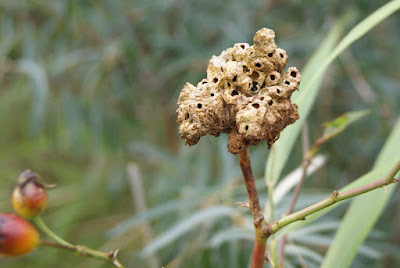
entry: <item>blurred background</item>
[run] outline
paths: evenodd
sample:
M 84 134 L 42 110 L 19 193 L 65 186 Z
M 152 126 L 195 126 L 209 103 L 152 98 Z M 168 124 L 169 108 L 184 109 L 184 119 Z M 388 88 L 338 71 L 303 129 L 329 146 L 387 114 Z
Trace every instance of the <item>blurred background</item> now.
M 353 18 L 346 31 L 387 1 L 247 1 L 233 0 L 213 1 L 156 0 L 116 1 L 110 0 L 88 1 L 0 0 L 0 212 L 12 212 L 10 196 L 19 173 L 27 169 L 37 172 L 49 183 L 57 184 L 56 189 L 50 191 L 49 207 L 42 217 L 52 229 L 69 241 L 106 251 L 120 248 L 120 261 L 129 267 L 247 267 L 252 249 L 252 242 L 244 238 L 252 233 L 243 231 L 250 221 L 250 212 L 233 204 L 247 199 L 236 157 L 226 151 L 226 134 L 218 138 L 204 136 L 195 147 L 186 147 L 178 135 L 175 114 L 179 93 L 185 82 L 196 84 L 204 77 L 209 58 L 235 43 L 246 42 L 251 44 L 254 33 L 262 27 L 275 29 L 277 46 L 286 50 L 290 58 L 288 66 L 295 66 L 301 71 L 326 34 L 343 15 L 350 14 Z M 300 208 L 345 185 L 369 170 L 400 112 L 400 15 L 395 14 L 376 27 L 342 54 L 328 70 L 324 78 L 321 91 L 308 121 L 311 142 L 323 132 L 322 124 L 348 111 L 370 109 L 371 113 L 324 146 L 321 151 L 327 158 L 326 164 L 307 180 L 298 204 Z M 396 191 L 384 212 L 354 263 L 354 267 L 395 267 L 400 257 L 400 192 Z M 109 265 L 75 256 L 71 253 L 49 248 L 40 248 L 33 253 L 16 259 L 0 258 L 0 267 L 109 267 Z M 267 201 L 264 172 L 268 151 L 265 143 L 251 149 L 253 168 L 259 187 L 261 202 Z M 320 239 L 294 242 L 307 245 L 319 256 L 323 256 L 334 234 L 333 228 Z M 301 164 L 301 145 L 300 139 L 284 170 L 285 175 Z M 318 267 L 318 262 L 306 256 L 304 264 L 293 259 L 294 266 Z M 330 221 L 339 221 L 344 211 L 344 207 L 327 215 Z M 283 201 L 276 214 L 285 212 L 288 203 Z

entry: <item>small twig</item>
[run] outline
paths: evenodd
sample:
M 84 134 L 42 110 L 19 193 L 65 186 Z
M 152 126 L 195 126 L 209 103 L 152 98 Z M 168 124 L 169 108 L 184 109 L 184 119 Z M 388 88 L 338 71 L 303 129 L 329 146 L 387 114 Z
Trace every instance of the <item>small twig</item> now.
M 251 268 L 262 268 L 265 260 L 266 241 L 267 239 L 264 234 L 263 231 L 266 225 L 262 211 L 260 206 L 253 175 L 250 162 L 249 150 L 247 146 L 245 151 L 241 152 L 239 155 L 239 161 L 247 191 L 248 196 L 249 200 L 249 207 L 252 214 L 254 223 L 255 231 L 255 236 L 254 249 L 252 259 Z
M 399 181 L 393 177 L 400 171 L 400 159 L 389 173 L 383 178 L 376 181 L 354 189 L 341 193 L 334 191 L 331 196 L 321 201 L 301 210 L 284 217 L 274 222 L 269 224 L 264 230 L 265 234 L 268 236 L 275 233 L 284 227 L 294 222 L 307 219 L 306 217 L 329 206 L 341 201 L 348 199 L 387 185 L 398 182 Z
M 39 230 L 40 230 L 52 239 L 58 243 L 69 247 L 74 247 L 74 245 L 66 241 L 53 232 L 49 227 L 45 224 L 40 216 L 33 218 L 33 222 L 35 223 Z
M 269 204 L 269 220 L 271 223 L 274 219 L 274 204 L 273 200 L 274 200 L 275 181 L 273 177 L 273 169 L 271 168 L 269 173 L 268 176 L 270 180 L 267 183 L 268 196 Z M 269 155 L 270 158 L 271 156 L 271 166 L 274 166 L 275 158 L 275 152 L 276 148 L 277 147 L 273 146 Z
M 75 251 L 75 247 L 73 245 L 71 246 L 64 244 L 62 244 L 55 242 L 44 240 L 40 240 L 39 243 L 42 246 L 52 247 L 56 248 L 65 249 L 73 251 Z
M 311 163 L 311 156 L 308 154 L 309 150 L 309 145 L 308 128 L 307 124 L 304 124 L 304 126 L 302 134 L 302 138 L 303 152 L 304 156 L 302 166 L 302 172 L 301 177 L 293 193 L 292 199 L 290 204 L 288 210 L 287 214 L 291 214 L 293 211 L 298 198 L 302 187 L 306 178 L 307 170 Z
M 48 227 L 39 216 L 35 218 L 34 217 L 33 221 L 36 225 L 38 229 L 47 235 L 51 238 L 57 242 L 44 241 L 44 240 L 40 241 L 40 245 L 44 246 L 53 247 L 69 250 L 75 252 L 79 256 L 89 257 L 104 261 L 110 263 L 115 267 L 119 268 L 123 268 L 123 265 L 119 262 L 117 258 L 118 250 L 114 251 L 107 252 L 103 252 L 88 248 L 88 247 L 80 245 L 74 245 L 66 241 L 53 232 Z
M 134 201 L 133 204 L 138 212 L 144 213 L 147 209 L 144 194 L 145 192 L 143 188 L 141 176 L 140 172 L 139 167 L 136 163 L 132 162 L 127 165 L 128 178 L 130 185 L 132 196 Z M 145 220 L 141 226 L 143 239 L 148 243 L 152 242 L 153 238 L 152 231 L 148 222 Z M 160 267 L 158 259 L 155 254 L 150 254 L 147 260 L 150 268 L 155 268 Z
M 302 167 L 302 172 L 301 177 L 293 193 L 291 202 L 288 209 L 287 214 L 288 215 L 292 213 L 294 209 L 296 203 L 305 180 L 307 172 L 307 170 L 311 163 L 311 155 L 308 153 L 310 149 L 309 148 L 309 137 L 308 126 L 306 122 L 305 122 L 302 133 L 303 160 Z M 285 235 L 282 239 L 279 248 L 278 254 L 278 258 L 279 262 L 278 267 L 283 267 L 284 261 L 284 257 L 285 247 L 287 240 L 287 235 Z

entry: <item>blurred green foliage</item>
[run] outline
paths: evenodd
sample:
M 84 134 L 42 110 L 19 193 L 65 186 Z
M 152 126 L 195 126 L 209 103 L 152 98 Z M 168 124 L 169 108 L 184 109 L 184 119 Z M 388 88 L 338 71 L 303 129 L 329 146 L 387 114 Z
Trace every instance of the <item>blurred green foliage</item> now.
M 149 242 L 142 225 L 150 226 L 153 238 L 177 229 L 176 239 L 156 253 L 159 264 L 169 267 L 246 267 L 252 248 L 251 241 L 239 239 L 253 234 L 236 228 L 248 226 L 249 212 L 232 205 L 247 199 L 236 158 L 227 152 L 225 135 L 219 138 L 204 137 L 196 147 L 185 147 L 177 134 L 175 115 L 177 97 L 185 82 L 197 83 L 204 76 L 209 57 L 238 42 L 252 42 L 251 38 L 258 29 L 266 27 L 276 30 L 278 47 L 286 49 L 290 58 L 289 65 L 301 69 L 334 23 L 346 13 L 356 14 L 350 28 L 387 1 L 227 1 L 140 0 L 132 1 L 88 1 L 0 0 L 0 212 L 11 211 L 10 196 L 18 174 L 28 168 L 40 173 L 48 183 L 56 183 L 58 188 L 50 191 L 50 205 L 43 218 L 56 232 L 71 242 L 105 250 L 121 249 L 120 259 L 128 267 L 148 267 L 148 260 L 138 255 Z M 308 120 L 312 141 L 322 134 L 322 124 L 350 110 L 370 109 L 372 113 L 321 148 L 329 163 L 307 180 L 298 204 L 299 208 L 318 200 L 324 194 L 345 185 L 369 170 L 400 113 L 400 65 L 399 36 L 400 18 L 397 14 L 384 21 L 346 51 L 328 70 L 323 79 L 321 92 Z M 354 262 L 354 267 L 379 267 L 384 264 L 394 266 L 400 262 L 398 211 L 400 193 L 395 193 L 373 232 Z M 59 250 L 41 248 L 32 254 L 16 259 L 0 259 L 0 267 L 109 267 L 97 261 L 87 260 Z M 304 247 L 288 247 L 288 254 L 304 253 L 308 267 L 315 267 L 329 245 L 344 210 L 340 208 L 327 216 L 330 225 L 321 224 L 325 237 L 293 235 L 294 243 L 313 245 L 313 252 Z M 131 161 L 139 166 L 148 212 L 140 212 L 135 204 L 126 168 Z M 267 155 L 266 144 L 251 149 L 254 173 L 259 183 L 261 202 L 265 203 L 267 198 L 265 184 L 262 179 Z M 299 142 L 284 170 L 285 175 L 301 162 L 301 151 Z M 196 228 L 186 232 L 175 228 L 184 220 Z M 286 210 L 286 196 L 277 208 L 276 216 Z M 230 233 L 237 239 L 225 239 Z

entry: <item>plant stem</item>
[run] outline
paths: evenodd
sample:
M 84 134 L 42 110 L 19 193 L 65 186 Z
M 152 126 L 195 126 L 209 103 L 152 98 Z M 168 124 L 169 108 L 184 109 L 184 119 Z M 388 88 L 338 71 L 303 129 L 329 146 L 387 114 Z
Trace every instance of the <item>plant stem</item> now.
M 302 146 L 304 157 L 303 155 L 302 172 L 301 177 L 299 182 L 294 190 L 291 202 L 289 206 L 287 214 L 291 214 L 293 211 L 298 198 L 302 187 L 306 178 L 307 170 L 311 163 L 311 159 L 314 154 L 312 155 L 308 153 L 309 151 L 308 130 L 307 124 L 305 122 L 304 127 L 302 133 Z
M 400 159 L 389 173 L 383 178 L 376 181 L 354 189 L 341 193 L 334 191 L 331 196 L 321 201 L 301 210 L 289 215 L 282 218 L 268 225 L 264 230 L 267 236 L 275 233 L 282 228 L 296 221 L 305 220 L 306 217 L 333 204 L 359 195 L 390 184 L 398 182 L 399 181 L 393 177 L 400 171 Z
M 127 165 L 128 179 L 131 187 L 130 187 L 132 195 L 133 200 L 133 204 L 137 212 L 143 213 L 147 210 L 146 206 L 145 197 L 145 192 L 143 188 L 141 175 L 139 165 L 133 162 L 132 162 Z M 152 231 L 149 222 L 143 221 L 141 228 L 141 233 L 144 240 L 148 245 L 153 239 Z M 158 257 L 154 254 L 150 254 L 147 259 L 150 268 L 156 268 L 161 267 L 159 264 Z
M 298 198 L 302 187 L 306 178 L 307 170 L 311 163 L 311 154 L 308 153 L 310 149 L 309 148 L 309 139 L 308 126 L 307 122 L 304 123 L 302 134 L 303 159 L 302 168 L 302 172 L 300 180 L 295 189 L 292 196 L 292 199 L 287 212 L 287 215 L 291 214 L 293 211 Z M 284 257 L 285 247 L 287 240 L 287 235 L 285 235 L 282 239 L 280 244 L 278 253 L 279 259 L 278 267 L 283 267 L 284 263 Z
M 40 216 L 38 216 L 34 218 L 33 221 L 35 223 L 39 230 L 40 230 L 52 239 L 58 243 L 66 246 L 73 247 L 74 245 L 66 241 L 53 232 L 44 222 Z
M 33 218 L 33 221 L 36 225 L 38 229 L 47 235 L 51 238 L 57 242 L 44 241 L 40 241 L 40 244 L 44 246 L 60 248 L 68 250 L 75 252 L 78 256 L 85 256 L 101 260 L 110 263 L 115 267 L 119 268 L 123 268 L 122 264 L 118 261 L 117 256 L 118 250 L 114 251 L 107 252 L 103 252 L 88 248 L 86 246 L 78 245 L 74 245 L 66 241 L 60 237 L 51 230 L 49 228 L 43 221 L 40 216 Z
M 273 197 L 274 187 L 273 182 L 268 182 L 267 188 L 268 190 L 269 210 L 269 214 L 268 221 L 272 222 L 274 219 L 274 202 Z
M 266 225 L 262 211 L 259 202 L 258 196 L 250 163 L 249 148 L 247 147 L 244 151 L 239 154 L 239 163 L 241 168 L 245 183 L 249 200 L 249 207 L 252 214 L 255 230 L 255 236 L 254 249 L 252 259 L 251 268 L 262 268 L 265 260 L 265 253 L 267 237 L 264 234 L 263 230 Z
M 268 198 L 269 202 L 268 221 L 270 222 L 274 221 L 274 207 L 273 194 L 276 181 L 273 174 L 273 168 L 269 169 L 268 168 L 269 174 L 265 174 L 268 176 L 267 182 Z M 269 153 L 269 157 L 271 160 L 271 166 L 274 166 L 275 163 L 276 147 L 274 146 L 271 147 L 271 152 Z

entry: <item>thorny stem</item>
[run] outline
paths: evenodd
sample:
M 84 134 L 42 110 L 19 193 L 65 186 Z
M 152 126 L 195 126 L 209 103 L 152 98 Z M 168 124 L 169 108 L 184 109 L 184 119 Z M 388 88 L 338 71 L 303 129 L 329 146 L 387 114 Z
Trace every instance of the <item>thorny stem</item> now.
M 354 189 L 341 193 L 334 191 L 331 196 L 323 200 L 308 207 L 291 214 L 280 219 L 270 224 L 266 227 L 264 231 L 267 237 L 275 233 L 284 227 L 292 223 L 297 221 L 304 220 L 308 216 L 327 207 L 336 203 L 362 194 L 387 185 L 398 182 L 399 181 L 393 177 L 400 171 L 400 159 L 389 173 L 385 177 L 380 179 L 376 181 Z
M 256 189 L 253 175 L 250 162 L 249 150 L 248 146 L 245 151 L 241 152 L 239 155 L 239 163 L 241 168 L 245 183 L 249 200 L 249 207 L 252 214 L 254 223 L 255 231 L 255 236 L 254 249 L 252 259 L 251 268 L 262 268 L 265 260 L 265 256 L 266 244 L 267 239 L 264 234 L 263 230 L 266 226 L 264 218 L 260 205 Z
M 248 147 L 247 149 L 239 154 L 239 161 L 246 187 L 249 199 L 249 207 L 253 217 L 255 230 L 255 236 L 254 249 L 252 259 L 251 268 L 262 268 L 266 258 L 266 242 L 269 237 L 284 227 L 294 222 L 307 219 L 305 218 L 312 214 L 336 203 L 362 194 L 378 188 L 385 187 L 390 184 L 399 182 L 394 178 L 400 170 L 400 159 L 395 165 L 389 173 L 383 178 L 376 181 L 354 189 L 340 193 L 335 190 L 332 195 L 325 199 L 308 207 L 286 216 L 276 221 L 267 224 L 261 210 L 250 163 L 249 151 Z M 313 153 L 305 155 L 305 158 L 310 157 Z M 313 150 L 312 147 L 309 152 Z M 319 143 L 318 139 L 316 143 Z
M 58 243 L 64 245 L 71 247 L 75 246 L 74 245 L 66 241 L 53 232 L 44 222 L 40 216 L 33 218 L 33 222 L 35 223 L 39 230 L 40 230 L 52 239 Z
M 60 237 L 51 230 L 49 228 L 43 221 L 39 216 L 35 218 L 34 217 L 33 221 L 36 225 L 38 229 L 47 235 L 51 238 L 57 242 L 53 242 L 41 240 L 40 243 L 43 246 L 53 247 L 60 248 L 68 250 L 75 252 L 79 256 L 84 256 L 93 258 L 101 260 L 107 262 L 111 263 L 112 266 L 119 268 L 123 268 L 123 265 L 119 262 L 117 258 L 118 250 L 114 251 L 107 252 L 103 252 L 88 248 L 85 246 L 78 245 L 74 245 L 66 241 Z

